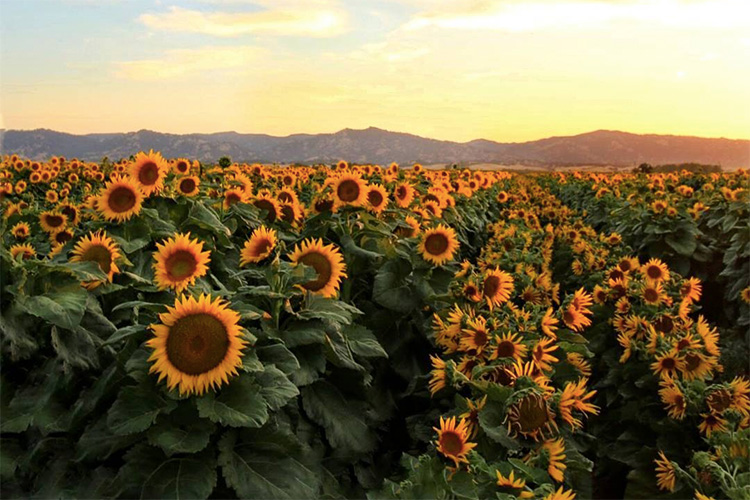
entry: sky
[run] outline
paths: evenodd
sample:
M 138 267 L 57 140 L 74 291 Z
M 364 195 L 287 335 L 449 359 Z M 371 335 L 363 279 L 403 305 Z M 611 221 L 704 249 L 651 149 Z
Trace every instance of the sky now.
M 465 141 L 482 138 L 510 143 L 605 129 L 633 132 L 750 139 L 750 2 L 746 0 L 73 0 L 0 0 L 0 129 L 48 128 L 72 133 L 125 132 L 146 129 L 172 133 L 234 131 L 278 135 L 334 132 L 344 128 L 376 127 L 446 140 Z

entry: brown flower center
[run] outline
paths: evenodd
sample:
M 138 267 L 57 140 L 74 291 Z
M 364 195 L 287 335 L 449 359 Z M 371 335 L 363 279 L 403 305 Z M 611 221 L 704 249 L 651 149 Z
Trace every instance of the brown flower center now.
M 358 199 L 360 195 L 360 186 L 355 180 L 347 179 L 342 181 L 339 185 L 337 189 L 337 194 L 338 198 L 345 202 L 352 202 Z
M 368 201 L 374 208 L 378 208 L 379 206 L 383 204 L 384 199 L 382 195 L 379 191 L 375 190 L 370 190 L 368 193 Z
M 170 327 L 166 345 L 167 356 L 172 365 L 182 372 L 191 375 L 198 375 L 209 371 L 219 365 L 225 357 L 229 346 L 229 339 L 224 325 L 212 315 L 203 313 L 189 315 L 179 319 Z
M 100 245 L 95 245 L 88 248 L 81 256 L 81 260 L 86 261 L 93 261 L 98 263 L 102 271 L 107 274 L 110 272 L 111 268 L 112 259 L 110 251 L 105 247 Z
M 448 239 L 445 235 L 440 233 L 430 234 L 425 240 L 425 248 L 428 254 L 435 256 L 442 255 L 448 248 L 449 244 Z
M 463 441 L 458 433 L 451 431 L 444 431 L 440 438 L 440 443 L 443 450 L 446 455 L 456 456 L 461 453 L 463 446 Z
M 197 266 L 197 262 L 195 257 L 191 252 L 184 250 L 179 250 L 168 257 L 165 263 L 165 266 L 167 273 L 172 280 L 181 280 L 192 276 L 196 270 Z
M 188 178 L 181 180 L 179 187 L 181 192 L 184 193 L 191 193 L 195 190 L 196 186 L 194 179 Z
M 261 210 L 267 211 L 266 220 L 273 223 L 276 219 L 278 214 L 277 215 L 276 209 L 274 205 L 271 201 L 264 199 L 259 199 L 254 202 L 254 205 Z
M 151 161 L 148 161 L 142 165 L 140 169 L 138 174 L 138 178 L 140 183 L 147 186 L 154 185 L 157 181 L 159 177 L 159 168 L 157 164 Z
M 311 252 L 301 257 L 299 261 L 306 265 L 314 268 L 318 276 L 315 280 L 308 282 L 303 285 L 307 289 L 313 291 L 318 291 L 325 287 L 328 283 L 332 275 L 332 267 L 330 262 L 327 257 L 317 252 Z
M 136 205 L 136 195 L 129 187 L 121 186 L 113 190 L 108 199 L 108 205 L 109 209 L 116 213 L 126 212 L 131 209 Z

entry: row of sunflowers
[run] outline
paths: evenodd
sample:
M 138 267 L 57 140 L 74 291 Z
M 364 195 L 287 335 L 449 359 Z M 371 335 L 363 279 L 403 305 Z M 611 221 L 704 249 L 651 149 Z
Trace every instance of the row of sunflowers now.
M 41 163 L 9 155 L 0 166 L 2 264 L 1 348 L 3 491 L 12 496 L 136 497 L 397 498 L 588 498 L 626 474 L 628 496 L 695 494 L 697 498 L 744 498 L 750 488 L 746 471 L 748 383 L 722 365 L 721 337 L 698 311 L 702 283 L 696 278 L 685 279 L 659 259 L 640 259 L 617 232 L 595 230 L 587 210 L 565 197 L 569 187 L 593 181 L 582 176 L 525 177 L 498 172 L 348 165 L 283 167 L 237 164 L 223 168 L 149 152 L 115 163 L 92 163 L 58 157 Z M 746 177 L 714 179 L 740 200 Z M 644 182 L 641 176 L 610 181 L 624 191 Z

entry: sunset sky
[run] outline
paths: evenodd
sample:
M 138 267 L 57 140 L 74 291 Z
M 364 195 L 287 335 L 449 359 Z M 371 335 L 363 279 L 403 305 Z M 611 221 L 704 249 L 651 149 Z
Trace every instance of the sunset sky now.
M 172 133 L 235 131 L 274 134 L 317 133 L 372 126 L 437 138 L 463 141 L 480 138 L 502 141 L 522 141 L 601 129 L 750 139 L 750 2 L 746 0 L 477 0 L 0 0 L 0 126 L 15 129 L 49 128 L 74 133 L 135 131 L 143 128 Z

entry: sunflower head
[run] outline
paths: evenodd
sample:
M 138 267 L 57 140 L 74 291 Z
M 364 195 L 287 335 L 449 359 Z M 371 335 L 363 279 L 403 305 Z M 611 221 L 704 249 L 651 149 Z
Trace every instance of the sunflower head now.
M 252 204 L 260 210 L 265 213 L 265 218 L 268 223 L 273 223 L 277 218 L 281 218 L 282 214 L 281 207 L 277 199 L 269 194 L 261 194 L 252 201 Z
M 240 265 L 245 266 L 251 263 L 256 263 L 260 262 L 268 257 L 276 246 L 277 240 L 277 234 L 275 230 L 261 226 L 253 231 L 250 237 L 245 243 L 242 250 L 241 255 Z
M 159 152 L 148 151 L 150 153 L 139 152 L 129 167 L 129 173 L 131 177 L 136 183 L 145 196 L 149 196 L 153 193 L 157 193 L 163 189 L 164 184 L 164 180 L 169 170 L 169 165 Z
M 357 174 L 347 172 L 336 177 L 332 184 L 334 204 L 336 208 L 343 206 L 361 206 L 366 203 L 368 192 L 366 182 Z
M 114 240 L 103 232 L 99 231 L 88 235 L 81 238 L 74 248 L 70 260 L 72 262 L 81 262 L 92 261 L 97 263 L 102 271 L 106 274 L 109 282 L 111 282 L 115 274 L 120 271 L 115 261 L 122 256 Z M 101 280 L 82 282 L 82 285 L 88 289 L 94 289 L 105 282 Z
M 154 266 L 156 286 L 161 290 L 173 288 L 178 294 L 194 283 L 196 279 L 205 275 L 208 269 L 207 265 L 210 261 L 210 251 L 203 251 L 203 243 L 196 239 L 190 240 L 190 233 L 185 234 L 178 234 L 157 245 L 157 250 L 154 254 Z
M 129 219 L 134 215 L 140 213 L 143 195 L 138 185 L 133 179 L 117 177 L 107 183 L 96 200 L 96 208 L 107 220 L 121 222 Z
M 436 227 L 423 231 L 419 250 L 425 260 L 439 266 L 447 262 L 452 259 L 459 245 L 454 228 L 449 227 L 441 224 Z
M 311 239 L 303 242 L 301 246 L 297 246 L 289 259 L 296 264 L 303 264 L 314 268 L 317 274 L 315 279 L 301 285 L 304 289 L 316 294 L 329 298 L 336 296 L 342 278 L 346 276 L 346 267 L 341 252 L 332 244 L 324 245 L 322 240 Z
M 228 383 L 229 376 L 237 374 L 237 370 L 242 363 L 242 350 L 246 344 L 238 323 L 240 318 L 239 314 L 232 310 L 219 298 L 212 300 L 210 296 L 202 295 L 196 299 L 191 296 L 183 296 L 176 299 L 174 307 L 168 307 L 168 311 L 160 315 L 161 324 L 150 325 L 155 336 L 146 343 L 153 351 L 148 361 L 153 362 L 149 372 L 159 374 L 159 382 L 166 377 L 169 390 L 178 387 L 180 394 L 202 394 L 210 388 L 218 388 L 224 383 Z
M 176 184 L 177 190 L 181 195 L 191 197 L 196 196 L 199 192 L 200 179 L 196 176 L 184 176 L 186 177 L 181 177 L 176 180 Z
M 463 418 L 457 425 L 455 416 L 448 419 L 440 418 L 440 428 L 432 428 L 437 432 L 438 437 L 435 443 L 439 452 L 447 458 L 453 461 L 457 467 L 462 462 L 468 462 L 467 455 L 477 444 L 469 442 L 469 432 L 467 428 L 467 423 Z

